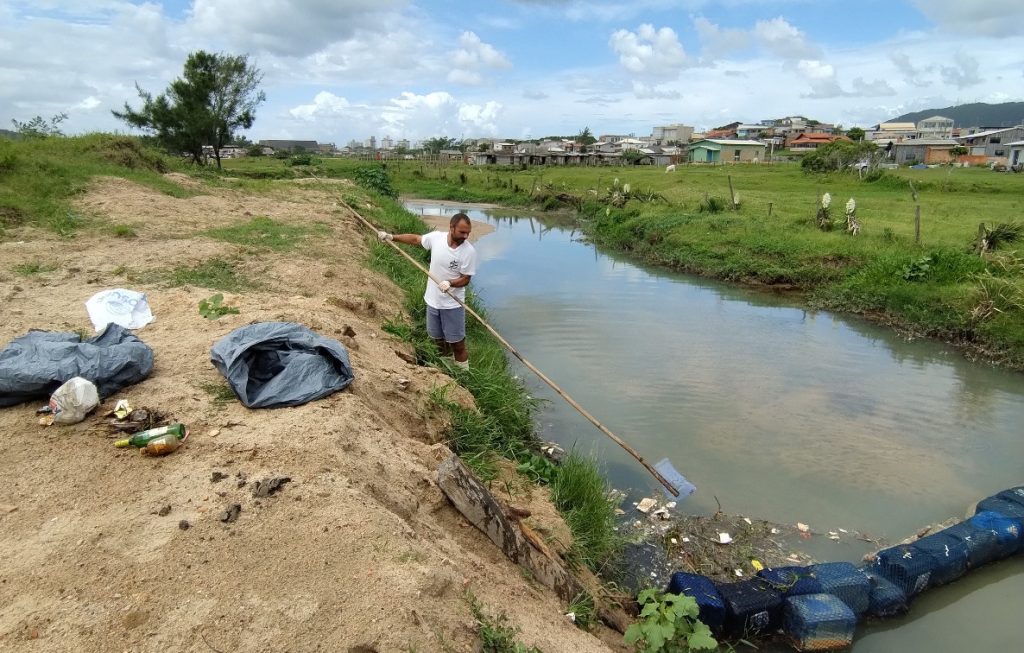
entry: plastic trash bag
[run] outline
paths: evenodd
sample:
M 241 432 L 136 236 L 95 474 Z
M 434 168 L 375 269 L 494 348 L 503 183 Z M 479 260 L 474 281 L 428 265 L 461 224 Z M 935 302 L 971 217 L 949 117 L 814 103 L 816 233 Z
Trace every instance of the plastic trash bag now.
M 249 408 L 268 408 L 300 405 L 323 397 L 345 388 L 355 379 L 347 351 L 339 342 L 322 336 L 299 324 L 283 322 L 264 322 L 237 328 L 213 345 L 210 360 L 227 380 L 242 403 Z
M 82 421 L 99 403 L 98 391 L 94 383 L 81 377 L 75 377 L 62 384 L 51 396 L 49 405 L 53 418 L 53 424 L 74 424 Z
M 128 330 L 115 324 L 110 324 L 103 332 L 83 342 L 79 333 L 61 333 L 41 331 L 32 331 L 13 340 L 0 351 L 0 407 L 15 405 L 39 398 L 47 398 L 64 383 L 73 377 L 82 377 L 94 383 L 101 398 L 107 397 L 121 389 L 145 379 L 151 373 L 153 366 L 153 353 L 151 348 Z
M 127 289 L 118 288 L 101 291 L 92 296 L 85 304 L 90 318 L 97 332 L 102 331 L 110 322 L 129 329 L 138 329 L 150 323 L 154 319 L 145 294 Z

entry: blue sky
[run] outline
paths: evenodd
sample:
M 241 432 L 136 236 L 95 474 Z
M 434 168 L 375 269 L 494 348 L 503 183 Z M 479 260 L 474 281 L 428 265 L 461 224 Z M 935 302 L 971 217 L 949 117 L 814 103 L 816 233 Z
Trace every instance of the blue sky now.
M 187 53 L 200 49 L 246 55 L 263 71 L 267 97 L 248 136 L 253 139 L 314 139 L 339 145 L 373 136 L 416 140 L 435 136 L 527 138 L 576 133 L 587 126 L 596 134 L 649 134 L 655 125 L 682 123 L 705 129 L 736 120 L 750 122 L 796 114 L 847 126 L 869 126 L 905 112 L 960 103 L 1024 101 L 1024 3 L 1019 0 L 863 0 L 857 3 L 834 0 L 491 0 L 178 0 L 160 3 L 119 0 L 0 0 L 0 124 L 67 111 L 66 132 L 127 130 L 109 112 L 127 102 L 139 105 L 135 85 L 159 93 L 180 73 Z

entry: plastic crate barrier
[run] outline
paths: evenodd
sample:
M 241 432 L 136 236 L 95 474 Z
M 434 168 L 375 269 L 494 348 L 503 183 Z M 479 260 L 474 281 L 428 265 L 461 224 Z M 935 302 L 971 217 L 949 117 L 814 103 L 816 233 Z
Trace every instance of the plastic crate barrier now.
M 878 552 L 872 570 L 884 577 L 903 591 L 908 600 L 929 587 L 930 577 L 938 563 L 932 556 L 925 552 L 908 545 L 899 545 Z
M 810 567 L 802 566 L 786 566 L 784 567 L 766 568 L 757 572 L 757 576 L 782 593 L 784 597 L 807 594 L 822 593 L 821 585 Z
M 784 633 L 798 651 L 826 651 L 847 648 L 852 642 L 857 623 L 857 617 L 847 604 L 834 595 L 822 593 L 792 596 L 785 599 L 784 608 L 783 627 Z
M 929 579 L 929 587 L 935 587 L 942 586 L 959 578 L 967 571 L 969 548 L 965 541 L 943 531 L 939 531 L 918 540 L 911 545 L 915 549 L 931 555 L 935 559 L 936 564 Z
M 782 594 L 763 581 L 757 578 L 733 583 L 715 585 L 725 605 L 726 613 L 723 631 L 727 636 L 742 637 L 773 632 L 781 626 L 782 606 Z
M 811 569 L 822 587 L 822 592 L 834 595 L 843 601 L 855 614 L 860 615 L 865 613 L 869 606 L 870 584 L 865 576 L 851 562 L 831 562 L 812 565 Z
M 1024 551 L 1024 525 L 1021 520 L 1006 516 L 999 513 L 988 511 L 982 511 L 977 513 L 967 521 L 978 528 L 988 530 L 995 534 L 997 543 L 997 558 L 1002 559 L 1020 551 Z
M 714 632 L 720 632 L 725 622 L 726 611 L 723 601 L 716 588 L 715 583 L 705 576 L 683 572 L 677 572 L 672 574 L 667 590 L 669 593 L 688 596 L 695 599 L 700 610 L 699 619 Z
M 885 618 L 903 614 L 908 610 L 908 603 L 906 593 L 890 581 L 870 568 L 863 568 L 859 570 L 868 580 L 870 584 L 869 605 L 867 614 L 873 617 Z

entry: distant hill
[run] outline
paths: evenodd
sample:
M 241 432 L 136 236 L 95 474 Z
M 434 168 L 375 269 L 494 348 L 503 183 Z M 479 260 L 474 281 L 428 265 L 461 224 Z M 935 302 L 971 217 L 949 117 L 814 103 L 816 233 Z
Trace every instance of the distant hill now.
M 11 140 L 18 140 L 22 137 L 19 133 L 11 130 L 4 129 L 0 129 L 0 138 L 3 138 Z
M 1010 127 L 1024 124 L 1024 102 L 1008 102 L 997 104 L 975 103 L 943 108 L 930 109 L 904 114 L 889 121 L 894 122 L 917 122 L 923 119 L 938 115 L 953 119 L 956 127 Z

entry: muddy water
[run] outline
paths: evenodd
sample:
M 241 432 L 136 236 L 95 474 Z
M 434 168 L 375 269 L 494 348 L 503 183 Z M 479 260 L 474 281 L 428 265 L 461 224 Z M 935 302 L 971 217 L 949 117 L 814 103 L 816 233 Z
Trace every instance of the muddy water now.
M 871 547 L 851 535 L 855 532 L 893 542 L 930 523 L 964 515 L 967 507 L 986 495 L 1024 482 L 1024 376 L 969 362 L 953 350 L 934 342 L 905 340 L 889 330 L 852 318 L 804 310 L 785 297 L 747 290 L 645 266 L 579 241 L 580 235 L 547 219 L 470 209 L 471 218 L 495 225 L 495 231 L 478 242 L 482 263 L 473 286 L 486 305 L 492 324 L 524 355 L 611 429 L 653 462 L 665 457 L 699 489 L 680 506 L 690 513 L 710 513 L 717 509 L 791 524 L 804 521 L 819 535 L 806 542 L 809 553 L 822 560 L 856 560 Z M 1024 607 L 1024 556 L 1017 556 L 918 598 L 906 617 L 859 629 L 854 651 L 995 651 L 1019 649 L 1019 615 Z M 540 419 L 545 437 L 597 456 L 614 485 L 632 491 L 626 504 L 659 491 L 643 469 L 524 369 L 521 373 L 538 395 L 551 400 Z M 413 213 L 450 214 L 455 209 L 410 202 Z M 828 539 L 829 530 L 841 534 L 839 543 Z

